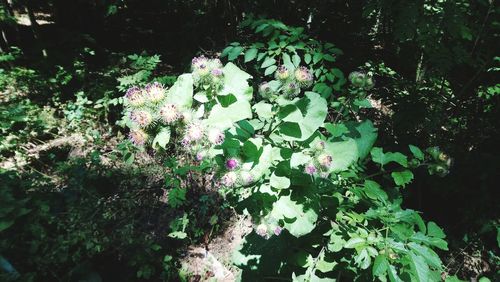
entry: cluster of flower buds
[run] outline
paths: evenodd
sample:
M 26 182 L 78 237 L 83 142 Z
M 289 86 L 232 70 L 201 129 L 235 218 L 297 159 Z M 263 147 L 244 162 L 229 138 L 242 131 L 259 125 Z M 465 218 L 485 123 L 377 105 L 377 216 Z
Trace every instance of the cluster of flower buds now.
M 442 177 L 446 176 L 449 172 L 453 162 L 452 158 L 448 155 L 440 150 L 439 147 L 431 147 L 426 150 L 430 155 L 432 158 L 432 162 L 428 165 L 428 169 L 430 174 L 435 174 Z
M 203 56 L 192 58 L 192 70 L 193 78 L 195 86 L 199 87 L 202 86 L 207 89 L 211 87 L 214 90 L 219 90 L 223 85 L 223 80 L 224 74 L 222 70 L 223 66 L 220 60 L 217 58 L 210 59 Z
M 277 95 L 281 94 L 282 95 L 289 99 L 293 99 L 299 95 L 302 89 L 305 89 L 311 86 L 314 78 L 312 72 L 304 66 L 301 66 L 295 69 L 288 69 L 286 66 L 282 65 L 278 67 L 275 73 L 276 82 L 280 85 L 276 88 L 278 89 L 274 89 L 270 86 L 271 82 L 263 82 L 259 87 L 259 92 L 262 97 L 266 99 L 271 99 Z
M 375 84 L 373 77 L 363 72 L 359 72 L 355 71 L 356 72 L 352 72 L 349 76 L 349 79 L 352 85 L 358 88 L 364 89 L 365 90 L 369 90 L 373 88 Z
M 248 170 L 247 168 L 243 167 L 242 162 L 239 158 L 232 157 L 225 160 L 225 167 L 226 173 L 222 176 L 221 181 L 221 185 L 228 187 L 234 187 L 247 186 L 255 182 L 256 178 L 252 171 Z
M 283 228 L 278 224 L 277 220 L 271 218 L 269 219 L 263 219 L 261 223 L 254 227 L 256 234 L 264 238 L 265 239 L 269 239 L 272 235 L 279 236 L 283 230 Z
M 194 154 L 197 161 L 203 161 L 208 155 L 209 148 L 215 146 L 220 145 L 224 142 L 225 136 L 224 131 L 220 129 L 215 127 L 211 127 L 205 128 L 200 120 L 196 119 L 190 119 L 189 117 L 185 117 L 188 122 L 185 128 L 183 138 L 181 142 L 185 150 Z M 191 113 L 187 112 L 188 116 Z
M 314 176 L 319 176 L 323 178 L 327 178 L 329 176 L 329 172 L 332 166 L 333 158 L 325 149 L 325 141 L 317 141 L 312 147 L 309 152 L 312 157 L 310 162 L 305 165 L 304 170 L 305 173 Z

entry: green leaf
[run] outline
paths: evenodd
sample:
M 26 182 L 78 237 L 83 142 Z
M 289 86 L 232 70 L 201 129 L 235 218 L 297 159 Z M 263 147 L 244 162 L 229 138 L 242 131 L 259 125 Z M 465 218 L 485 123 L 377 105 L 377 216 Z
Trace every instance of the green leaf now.
M 443 230 L 434 222 L 430 221 L 427 225 L 427 235 L 433 237 L 441 239 L 444 239 L 446 236 Z
M 351 164 L 353 164 L 358 158 L 358 152 L 357 148 L 356 143 L 353 139 L 349 139 L 341 142 L 325 142 L 325 151 L 329 153 L 332 157 L 332 164 L 330 168 L 330 172 L 337 172 L 347 170 Z
M 342 136 L 344 133 L 348 132 L 348 129 L 344 124 L 340 123 L 337 124 L 325 123 L 324 126 L 327 131 L 332 135 L 331 137 L 333 138 Z
M 263 101 L 261 101 L 253 106 L 254 111 L 255 111 L 260 119 L 265 119 L 263 120 L 271 119 L 274 115 L 272 111 L 272 105 L 267 103 Z
M 439 270 L 443 269 L 442 268 L 442 263 L 438 255 L 431 249 L 425 246 L 420 245 L 413 242 L 409 242 L 411 243 L 408 243 L 409 248 L 413 250 L 416 254 L 424 258 L 427 264 Z
M 409 148 L 412 153 L 416 158 L 420 160 L 424 160 L 424 153 L 417 147 L 413 145 L 409 145 Z
M 224 77 L 224 87 L 217 96 L 224 95 L 228 95 L 232 94 L 239 100 L 244 100 L 251 101 L 253 88 L 248 84 L 247 80 L 253 77 L 242 70 L 232 63 L 228 63 L 223 69 Z
M 268 67 L 273 65 L 277 62 L 276 61 L 275 59 L 271 57 L 267 57 L 264 61 L 261 66 L 261 68 L 268 68 Z
M 354 126 L 354 130 L 357 132 L 352 132 L 352 135 L 349 134 L 348 136 L 354 139 L 356 142 L 358 149 L 359 159 L 363 159 L 369 154 L 371 149 L 377 138 L 377 129 L 373 125 L 373 123 L 369 120 L 367 120 Z M 356 134 L 359 133 L 359 135 Z
M 335 59 L 332 55 L 326 54 L 324 56 L 323 54 L 323 59 L 330 62 L 334 62 L 335 60 Z
M 327 104 L 326 100 L 316 93 L 312 92 L 306 92 L 305 97 L 299 100 L 295 104 L 296 106 L 304 104 L 304 100 L 308 100 L 305 109 L 305 116 L 303 115 L 301 110 L 297 110 L 293 111 L 284 117 L 282 121 L 289 122 L 295 122 L 299 124 L 300 129 L 301 133 L 301 137 L 283 136 L 286 141 L 303 141 L 308 139 L 311 135 L 315 133 L 318 128 L 323 125 L 325 119 L 327 114 Z
M 323 54 L 318 52 L 315 52 L 313 56 L 313 63 L 315 64 L 319 62 L 323 57 Z
M 226 129 L 231 127 L 236 122 L 244 119 L 248 119 L 252 118 L 252 115 L 250 103 L 247 101 L 238 101 L 225 108 L 218 104 L 213 107 L 207 119 L 206 124 L 211 126 L 218 127 L 221 129 Z
M 382 148 L 376 147 L 374 147 L 371 151 L 372 160 L 377 163 L 381 164 L 382 166 L 388 163 L 393 162 L 399 163 L 401 165 L 405 167 L 407 167 L 408 166 L 407 157 L 404 155 L 398 152 L 394 153 L 390 152 L 384 153 Z
M 366 242 L 366 240 L 362 238 L 356 237 L 348 240 L 344 246 L 344 248 L 355 248 L 364 245 Z
M 389 280 L 392 282 L 403 282 L 399 276 L 398 277 L 398 273 L 396 269 L 393 265 L 390 265 L 389 268 L 388 277 L 389 275 Z
M 174 187 L 176 188 L 171 189 L 168 194 L 168 202 L 173 208 L 177 208 L 178 207 L 184 203 L 186 199 L 185 194 L 186 196 L 186 189 L 178 187 Z
M 294 65 L 296 68 L 299 67 L 299 66 L 301 62 L 301 60 L 300 56 L 299 56 L 296 54 L 295 53 L 292 57 L 292 61 Z
M 443 250 L 448 250 L 448 246 L 446 241 L 440 238 L 433 237 L 429 237 L 423 234 L 424 233 L 416 232 L 410 239 L 410 240 L 415 242 L 424 243 L 428 245 L 431 245 Z
M 171 136 L 170 128 L 163 128 L 156 136 L 152 142 L 152 146 L 154 149 L 158 149 L 158 145 L 159 146 L 164 149 L 165 149 L 170 140 L 170 134 Z
M 391 175 L 393 178 L 397 186 L 404 186 L 412 181 L 413 177 L 414 177 L 413 173 L 409 170 L 403 170 L 405 171 L 396 172 L 392 172 Z
M 192 104 L 193 94 L 193 80 L 191 74 L 184 74 L 179 76 L 177 80 L 174 84 L 168 91 L 166 97 L 166 102 L 176 105 L 180 108 L 187 109 L 191 108 Z
M 374 277 L 382 275 L 384 275 L 387 271 L 389 267 L 389 264 L 386 255 L 379 255 L 375 258 L 374 263 L 372 269 L 372 274 Z
M 284 135 L 300 139 L 302 135 L 300 127 L 298 123 L 294 122 L 282 122 L 284 123 L 280 124 L 279 129 L 280 133 L 284 134 Z
M 0 232 L 1 232 L 7 229 L 13 225 L 14 224 L 14 220 L 1 220 L 0 223 Z
M 273 187 L 277 189 L 285 189 L 290 187 L 290 179 L 287 177 L 281 176 L 277 176 L 273 173 L 270 178 L 270 183 L 271 187 Z
M 272 74 L 277 70 L 277 66 L 276 65 L 272 65 L 268 67 L 265 70 L 264 75 L 267 76 Z
M 425 261 L 422 257 L 418 256 L 412 252 L 409 252 L 409 256 L 410 266 L 414 275 L 415 281 L 422 282 L 429 282 L 428 278 L 430 275 L 430 271 L 428 266 Z
M 250 48 L 252 49 L 248 49 L 245 53 L 245 57 L 244 62 L 246 63 L 251 61 L 256 58 L 258 51 L 256 48 Z
M 179 231 L 175 231 L 177 232 L 173 232 L 169 234 L 168 233 L 168 237 L 179 239 L 184 239 L 188 236 L 187 235 L 185 232 Z
M 228 60 L 231 61 L 235 59 L 241 54 L 244 49 L 244 48 L 240 46 L 236 46 L 229 51 L 228 56 Z
M 312 58 L 310 54 L 308 53 L 307 52 L 304 56 L 304 60 L 306 64 L 309 64 L 310 63 Z
M 234 103 L 238 100 L 237 99 L 233 94 L 228 94 L 230 95 L 219 95 L 218 94 L 217 99 L 221 105 L 221 106 L 225 108 Z
M 364 191 L 367 196 L 372 199 L 384 200 L 388 200 L 388 196 L 386 192 L 380 188 L 380 186 L 377 182 L 369 180 L 365 180 L 364 187 Z
M 292 235 L 296 237 L 300 237 L 309 233 L 315 228 L 318 216 L 314 210 L 310 208 L 305 208 L 303 205 L 291 200 L 289 196 L 281 196 L 278 201 L 273 204 L 273 208 L 270 214 L 275 219 L 284 221 L 284 226 Z

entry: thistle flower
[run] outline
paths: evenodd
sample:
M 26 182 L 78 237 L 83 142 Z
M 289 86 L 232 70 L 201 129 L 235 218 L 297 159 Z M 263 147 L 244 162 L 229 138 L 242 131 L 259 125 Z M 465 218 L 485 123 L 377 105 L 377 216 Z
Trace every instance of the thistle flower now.
M 231 187 L 235 185 L 237 181 L 237 174 L 233 171 L 229 171 L 231 172 L 226 173 L 221 179 L 222 184 L 227 187 Z
M 320 165 L 324 167 L 325 168 L 329 168 L 332 164 L 332 160 L 333 160 L 331 155 L 325 154 L 320 154 L 317 159 Z
M 130 105 L 134 107 L 138 107 L 142 106 L 145 102 L 145 98 L 143 94 L 143 91 L 138 87 L 135 86 L 128 89 L 125 95 L 125 97 Z
M 259 94 L 264 98 L 268 99 L 272 96 L 273 92 L 268 82 L 264 82 L 259 85 Z
M 226 169 L 230 170 L 234 170 L 238 168 L 239 166 L 239 162 L 238 160 L 234 158 L 231 158 L 227 160 L 225 164 L 226 168 Z
M 186 135 L 189 139 L 191 141 L 198 141 L 202 139 L 204 134 L 204 132 L 203 128 L 200 124 L 195 122 L 191 122 L 187 127 L 186 131 Z
M 274 229 L 274 234 L 277 236 L 279 236 L 281 233 L 283 229 L 282 227 L 278 226 Z
M 350 73 L 348 79 L 349 77 L 350 82 L 356 87 L 358 87 L 363 88 L 365 85 L 365 75 L 364 73 L 355 71 L 355 72 Z
M 199 151 L 196 155 L 196 159 L 197 161 L 201 161 L 206 157 L 207 153 L 206 151 L 202 150 L 203 151 Z
M 134 144 L 137 146 L 141 146 L 145 144 L 149 137 L 147 133 L 140 129 L 133 129 L 135 130 L 131 130 L 129 134 L 129 140 Z
M 290 83 L 286 83 L 283 88 L 284 93 L 287 98 L 292 99 L 297 96 L 300 92 L 300 88 L 298 86 L 295 82 L 288 82 Z
M 312 84 L 313 80 L 313 76 L 312 74 L 306 67 L 302 66 L 297 69 L 296 69 L 294 74 L 295 76 L 295 78 L 301 87 L 308 87 Z
M 240 174 L 240 178 L 241 184 L 242 186 L 246 186 L 251 184 L 255 181 L 255 177 L 254 176 L 251 172 L 245 171 L 241 171 Z
M 211 71 L 211 75 L 215 77 L 218 77 L 219 78 L 223 76 L 223 72 L 222 69 L 218 68 L 213 69 Z
M 130 113 L 130 120 L 131 120 L 139 126 L 143 128 L 146 127 L 151 124 L 152 120 L 153 120 L 152 116 L 148 111 L 142 110 L 135 110 L 131 112 Z
M 206 69 L 208 64 L 208 58 L 207 58 L 202 55 L 201 56 L 193 58 L 192 61 L 192 70 L 195 71 L 201 69 Z
M 305 166 L 305 170 L 304 170 L 306 174 L 312 175 L 316 173 L 317 169 L 314 164 L 310 163 Z
M 319 141 L 314 145 L 314 149 L 318 150 L 319 151 L 324 150 L 325 146 L 325 142 L 323 141 Z
M 178 111 L 176 106 L 173 104 L 167 103 L 160 108 L 159 113 L 160 116 L 162 120 L 168 124 L 172 123 L 179 119 L 180 115 Z
M 186 146 L 190 145 L 191 141 L 188 136 L 184 136 L 181 142 L 181 143 L 184 147 L 188 147 Z
M 287 66 L 282 65 L 280 66 L 279 66 L 275 74 L 276 78 L 283 81 L 288 79 L 290 76 L 290 71 L 285 67 Z
M 223 143 L 225 138 L 224 133 L 223 131 L 217 128 L 213 128 L 208 131 L 208 141 L 215 145 L 219 145 Z
M 156 103 L 160 101 L 165 97 L 165 93 L 166 91 L 163 85 L 157 82 L 152 82 L 154 83 L 147 84 L 145 88 L 146 96 L 146 98 L 150 101 L 154 103 Z
M 259 224 L 256 228 L 256 234 L 257 234 L 262 237 L 267 238 L 268 234 L 267 231 L 268 233 L 267 226 L 264 224 Z

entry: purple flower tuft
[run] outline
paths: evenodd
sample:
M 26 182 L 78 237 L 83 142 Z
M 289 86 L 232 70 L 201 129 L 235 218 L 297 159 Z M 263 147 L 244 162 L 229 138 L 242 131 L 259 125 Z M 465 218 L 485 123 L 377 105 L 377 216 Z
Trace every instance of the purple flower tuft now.
M 226 168 L 229 170 L 235 170 L 238 166 L 239 165 L 237 160 L 233 158 L 226 160 Z

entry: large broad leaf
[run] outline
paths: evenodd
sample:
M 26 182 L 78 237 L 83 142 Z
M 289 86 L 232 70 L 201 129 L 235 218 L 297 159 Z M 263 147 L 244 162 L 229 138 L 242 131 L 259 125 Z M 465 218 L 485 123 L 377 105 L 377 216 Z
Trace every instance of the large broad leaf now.
M 377 138 L 377 129 L 374 127 L 372 121 L 367 120 L 355 126 L 355 130 L 359 133 L 359 136 L 351 136 L 356 142 L 358 149 L 359 158 L 364 159 L 369 153 Z
M 242 70 L 232 63 L 228 63 L 223 69 L 224 77 L 224 87 L 218 95 L 225 95 L 232 94 L 239 100 L 243 100 L 250 101 L 252 98 L 252 93 L 253 89 L 248 84 L 247 80 L 251 78 L 252 76 Z
M 325 149 L 332 157 L 332 165 L 330 171 L 333 172 L 337 172 L 347 170 L 350 165 L 355 162 L 358 158 L 358 148 L 356 143 L 353 139 L 349 139 L 341 142 L 325 142 Z
M 300 237 L 309 233 L 315 228 L 318 216 L 313 209 L 309 209 L 305 210 L 303 205 L 291 200 L 289 196 L 282 196 L 278 201 L 274 203 L 273 208 L 271 212 L 271 216 L 276 219 L 284 221 L 284 226 L 290 233 L 296 237 Z
M 427 263 L 428 264 L 433 267 L 437 269 L 441 269 L 442 267 L 442 263 L 438 255 L 431 249 L 425 246 L 420 245 L 413 242 L 410 242 L 408 245 L 415 253 L 424 258 Z
M 169 143 L 170 139 L 171 133 L 169 128 L 163 128 L 155 137 L 152 143 L 152 147 L 155 149 L 158 149 L 158 146 L 165 149 L 166 145 Z
M 266 120 L 272 118 L 274 115 L 272 111 L 272 105 L 264 102 L 265 101 L 261 101 L 253 106 L 253 108 L 257 114 L 260 119 Z
M 254 176 L 256 179 L 260 178 L 265 174 L 266 174 L 271 166 L 272 160 L 272 147 L 271 145 L 267 145 L 263 147 L 262 155 L 261 153 L 260 157 L 257 164 L 254 163 L 253 166 L 250 171 Z M 254 142 L 258 147 L 260 151 L 260 145 L 255 143 L 257 143 L 258 142 Z M 253 142 L 254 138 L 249 140 Z
M 307 139 L 321 126 L 322 126 L 327 114 L 327 104 L 326 100 L 316 93 L 312 92 L 306 92 L 305 97 L 297 101 L 296 105 L 300 104 L 302 99 L 309 99 L 307 106 L 305 110 L 305 116 L 298 108 L 283 118 L 284 122 L 293 122 L 298 124 L 300 129 L 301 134 L 300 137 L 289 136 L 287 135 L 282 136 L 284 140 L 289 141 L 303 141 Z
M 412 252 L 409 252 L 409 257 L 410 265 L 414 279 L 419 282 L 427 282 L 429 281 L 430 271 L 428 266 L 423 257 L 419 256 L 418 256 Z
M 185 108 L 186 109 L 192 107 L 193 93 L 193 80 L 191 74 L 184 74 L 179 76 L 177 80 L 174 84 L 168 91 L 166 98 L 166 102 L 174 104 L 181 108 Z
M 234 123 L 244 119 L 248 119 L 252 118 L 252 114 L 251 107 L 249 102 L 245 100 L 240 100 L 224 108 L 218 104 L 213 107 L 211 111 L 207 120 L 207 124 L 211 126 L 220 128 L 225 129 L 232 127 Z

